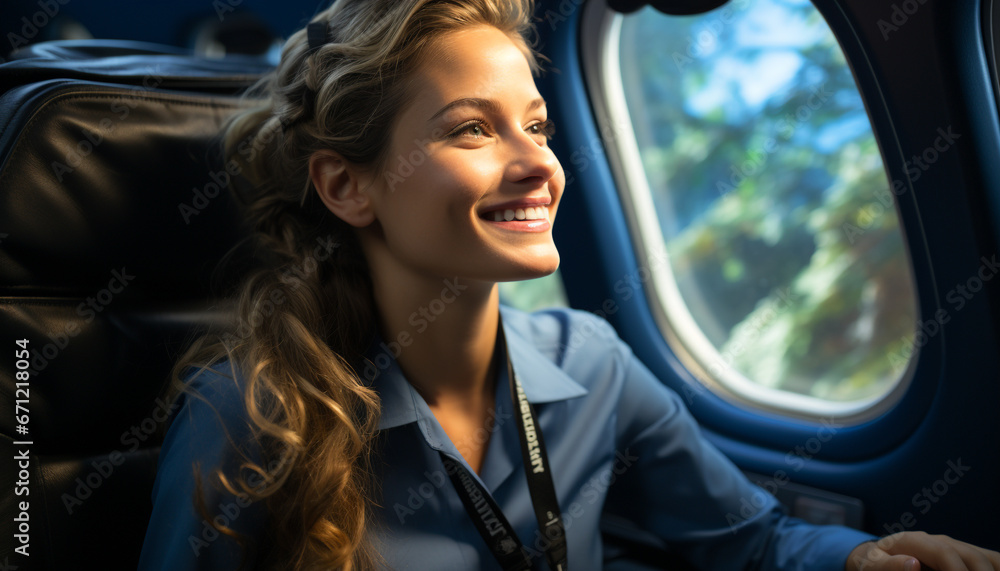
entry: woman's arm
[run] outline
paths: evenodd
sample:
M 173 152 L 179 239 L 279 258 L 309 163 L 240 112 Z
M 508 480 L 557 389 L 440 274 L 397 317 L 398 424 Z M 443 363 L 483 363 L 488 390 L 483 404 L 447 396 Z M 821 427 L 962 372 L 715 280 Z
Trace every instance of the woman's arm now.
M 639 527 L 655 533 L 700 568 L 856 571 L 918 571 L 921 566 L 906 567 L 914 557 L 938 571 L 1000 571 L 1000 554 L 969 545 L 950 538 L 909 532 L 873 541 L 875 536 L 842 526 L 818 526 L 788 516 L 773 496 L 749 482 L 737 467 L 705 440 L 679 395 L 662 384 L 616 336 L 624 377 L 620 401 L 617 441 L 638 457 L 637 465 L 621 476 L 609 493 L 608 511 L 635 521 Z
M 679 553 L 687 560 L 700 569 L 754 569 L 810 571 L 842 571 L 851 549 L 875 536 L 841 526 L 816 526 L 788 516 L 773 496 L 749 481 L 736 466 L 706 440 L 678 394 L 666 387 L 622 344 L 620 351 L 624 378 L 620 397 L 617 442 L 637 458 L 636 464 L 619 477 L 609 492 L 607 511 L 653 533 L 663 540 L 663 547 Z

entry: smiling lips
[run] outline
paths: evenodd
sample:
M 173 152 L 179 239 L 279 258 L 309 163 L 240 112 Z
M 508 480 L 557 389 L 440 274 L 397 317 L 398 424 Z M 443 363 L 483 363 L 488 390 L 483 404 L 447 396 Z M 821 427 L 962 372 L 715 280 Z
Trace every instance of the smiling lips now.
M 504 228 L 515 230 L 540 232 L 550 228 L 549 210 L 545 205 L 532 206 L 528 205 L 517 205 L 516 207 L 502 208 L 485 212 L 481 215 L 482 219 Z

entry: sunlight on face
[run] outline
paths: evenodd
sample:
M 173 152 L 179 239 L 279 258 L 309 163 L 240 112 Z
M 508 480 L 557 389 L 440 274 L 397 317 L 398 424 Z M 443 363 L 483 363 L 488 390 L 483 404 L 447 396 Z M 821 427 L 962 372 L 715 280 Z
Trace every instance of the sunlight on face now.
M 411 98 L 396 121 L 389 156 L 376 190 L 371 193 L 380 232 L 376 266 L 438 277 L 461 276 L 472 280 L 507 281 L 545 276 L 558 268 L 559 256 L 552 239 L 551 228 L 566 179 L 560 165 L 547 143 L 549 128 L 545 103 L 537 91 L 526 56 L 510 37 L 492 27 L 478 26 L 446 35 L 435 42 L 431 57 L 415 72 Z

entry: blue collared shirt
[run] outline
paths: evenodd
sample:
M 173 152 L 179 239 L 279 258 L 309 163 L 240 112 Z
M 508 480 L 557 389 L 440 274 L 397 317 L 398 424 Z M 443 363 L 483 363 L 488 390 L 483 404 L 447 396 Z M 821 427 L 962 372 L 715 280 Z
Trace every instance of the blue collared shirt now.
M 787 516 L 774 498 L 755 485 L 703 437 L 679 396 L 654 377 L 606 322 L 586 312 L 558 308 L 529 314 L 501 305 L 503 325 L 513 366 L 537 414 L 566 530 L 569 566 L 573 570 L 644 568 L 614 558 L 601 533 L 672 551 L 704 570 L 744 569 L 842 571 L 849 551 L 873 535 L 840 526 L 815 526 Z M 456 443 L 450 440 L 419 393 L 408 383 L 390 354 L 373 360 L 383 366 L 372 383 L 381 397 L 380 446 L 374 466 L 381 485 L 375 541 L 388 566 L 394 569 L 500 569 L 471 520 L 442 465 L 441 451 L 464 465 L 494 497 L 540 569 L 548 569 L 543 552 L 547 542 L 539 532 L 526 481 L 505 363 L 498 371 L 495 414 L 481 430 Z M 192 462 L 200 462 L 203 475 L 221 462 L 231 467 L 239 463 L 219 422 L 237 442 L 249 434 L 238 383 L 225 362 L 192 381 L 206 401 L 186 396 L 164 440 L 153 495 L 153 511 L 142 553 L 140 569 L 232 569 L 239 563 L 239 550 L 233 542 L 215 532 L 192 508 Z M 261 542 L 269 540 L 263 506 L 206 488 L 210 515 Z M 480 474 L 475 473 L 459 452 L 465 445 L 488 442 Z

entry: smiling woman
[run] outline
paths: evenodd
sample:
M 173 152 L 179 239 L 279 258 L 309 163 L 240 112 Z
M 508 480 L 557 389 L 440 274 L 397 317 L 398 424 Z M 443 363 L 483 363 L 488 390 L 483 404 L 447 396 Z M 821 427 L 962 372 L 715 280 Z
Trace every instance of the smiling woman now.
M 356 228 L 378 292 L 383 287 L 410 290 L 420 297 L 429 273 L 436 282 L 457 274 L 480 282 L 486 295 L 496 282 L 539 277 L 554 272 L 560 262 L 547 221 L 554 218 L 565 179 L 557 159 L 546 144 L 548 122 L 523 49 L 507 34 L 492 26 L 471 26 L 442 37 L 433 46 L 438 57 L 429 58 L 412 77 L 408 104 L 397 117 L 389 144 L 389 157 L 407 157 L 415 150 L 413 141 L 429 141 L 422 145 L 427 158 L 411 175 L 389 187 L 380 173 L 348 165 L 333 149 L 312 155 L 311 173 L 324 204 L 341 219 Z M 504 221 L 485 215 L 501 211 Z M 526 220 L 529 210 L 534 221 Z
M 528 314 L 499 304 L 498 283 L 550 275 L 560 265 L 551 230 L 565 185 L 565 174 L 547 143 L 553 129 L 534 81 L 538 61 L 527 40 L 533 8 L 531 0 L 340 0 L 286 42 L 279 67 L 251 93 L 266 103 L 231 119 L 225 132 L 227 153 L 242 164 L 253 187 L 240 197 L 264 265 L 248 276 L 237 294 L 237 319 L 227 330 L 205 332 L 173 367 L 175 413 L 162 447 L 141 569 L 375 569 L 598 569 L 632 563 L 631 554 L 613 557 L 604 540 L 668 550 L 703 569 L 900 569 L 916 555 L 943 570 L 1000 568 L 1000 555 L 948 540 L 901 533 L 895 543 L 873 546 L 870 535 L 839 526 L 816 527 L 786 516 L 775 499 L 753 484 L 703 438 L 679 397 L 657 380 L 605 322 L 585 312 L 563 309 Z M 335 244 L 317 256 L 315 244 Z

